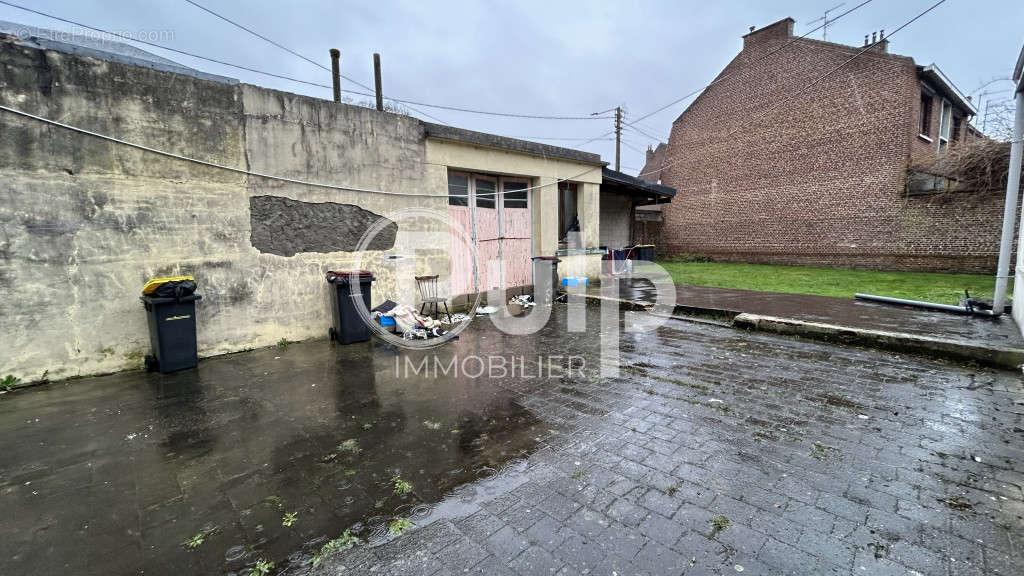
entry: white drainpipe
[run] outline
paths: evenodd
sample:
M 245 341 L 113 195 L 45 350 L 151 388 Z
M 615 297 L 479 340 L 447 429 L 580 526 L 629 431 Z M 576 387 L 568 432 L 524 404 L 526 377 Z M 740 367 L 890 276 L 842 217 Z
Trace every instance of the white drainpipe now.
M 1015 117 L 1013 138 L 1011 144 L 1010 159 L 998 266 L 993 305 L 993 312 L 998 314 L 1003 311 L 1009 275 L 1009 270 L 1016 217 L 1016 209 L 1021 176 L 1022 154 L 1024 150 L 1024 81 L 1020 74 L 1020 66 L 1018 65 L 1015 96 Z M 1019 291 L 1024 287 L 1017 287 Z M 1024 50 L 1021 57 L 1024 58 Z

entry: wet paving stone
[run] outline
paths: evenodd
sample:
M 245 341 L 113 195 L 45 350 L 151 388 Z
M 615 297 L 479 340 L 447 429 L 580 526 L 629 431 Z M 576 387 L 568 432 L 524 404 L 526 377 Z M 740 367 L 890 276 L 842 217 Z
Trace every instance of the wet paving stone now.
M 513 337 L 476 322 L 459 340 L 429 354 L 536 356 L 539 350 L 581 355 L 592 372 L 549 379 L 523 376 L 398 378 L 395 358 L 424 356 L 375 345 L 346 348 L 311 342 L 204 361 L 197 372 L 173 375 L 122 374 L 30 389 L 0 397 L 0 498 L 2 573 L 158 574 L 242 572 L 261 558 L 273 559 L 283 574 L 306 574 L 319 547 L 348 528 L 359 534 L 362 544 L 321 559 L 316 574 L 737 574 L 1018 574 L 1024 558 L 1019 536 L 1024 532 L 1024 388 L 1020 375 L 908 356 L 734 331 L 727 328 L 674 321 L 652 333 L 622 334 L 622 365 L 638 367 L 611 379 L 597 376 L 597 309 L 587 309 L 588 333 L 564 332 L 564 309 L 556 308 L 552 323 L 538 335 Z M 409 518 L 414 525 L 396 538 L 387 527 L 395 518 Z M 392 493 L 395 474 L 413 485 L 405 497 Z M 181 543 L 208 529 L 208 539 L 194 551 Z M 293 527 L 280 526 L 283 515 L 297 513 Z
M 606 398 L 607 414 L 566 413 L 564 396 L 538 382 L 502 383 L 531 399 L 540 418 L 559 426 L 542 451 L 528 460 L 562 477 L 532 486 L 529 499 L 552 503 L 547 520 L 537 522 L 525 534 L 565 565 L 559 573 L 632 574 L 876 574 L 1012 574 L 1024 557 L 1017 541 L 1024 529 L 1021 437 L 1024 389 L 1019 375 L 901 355 L 737 332 L 724 328 L 675 323 L 650 334 L 622 337 L 632 351 L 623 355 L 622 362 L 642 365 L 647 375 L 627 374 L 602 382 L 603 390 L 587 385 L 587 395 Z M 504 566 L 529 575 L 527 566 L 552 567 L 522 553 Z M 567 494 L 582 507 L 567 518 L 560 504 Z M 520 523 L 511 507 L 494 515 L 510 527 Z M 712 525 L 717 515 L 729 518 L 728 526 L 718 531 Z M 979 379 L 989 384 L 971 389 Z M 586 443 L 573 435 L 586 433 Z

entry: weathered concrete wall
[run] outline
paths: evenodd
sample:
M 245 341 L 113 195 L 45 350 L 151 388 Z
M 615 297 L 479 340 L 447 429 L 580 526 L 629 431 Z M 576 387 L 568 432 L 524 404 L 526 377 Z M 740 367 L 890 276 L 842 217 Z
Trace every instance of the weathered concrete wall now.
M 378 273 L 374 301 L 413 294 L 412 274 L 448 268 L 443 250 L 412 263 L 384 261 L 382 250 L 371 250 L 363 262 L 351 252 L 302 252 L 290 257 L 262 252 L 251 244 L 250 196 L 275 196 L 308 203 L 349 204 L 392 219 L 398 227 L 390 254 L 403 254 L 443 224 L 394 218 L 395 209 L 445 204 L 446 187 L 424 185 L 425 144 L 415 119 L 248 86 L 224 84 L 131 66 L 0 43 L 0 104 L 152 147 L 231 166 L 308 181 L 370 189 L 437 194 L 439 199 L 387 196 L 272 181 L 167 158 L 0 112 L 0 243 L 0 312 L 7 333 L 0 354 L 0 375 L 12 374 L 26 381 L 92 374 L 138 367 L 150 347 L 139 292 L 147 278 L 188 273 L 197 277 L 203 299 L 197 309 L 199 352 L 204 356 L 273 344 L 282 337 L 294 340 L 325 335 L 329 324 L 328 288 L 323 276 L 328 269 L 369 268 Z M 349 243 L 348 232 L 326 242 L 327 246 Z
M 392 192 L 386 195 L 332 189 L 253 177 L 248 180 L 249 196 L 278 196 L 309 203 L 338 203 L 355 205 L 393 221 L 397 226 L 394 247 L 387 251 L 300 253 L 290 257 L 259 253 L 255 258 L 258 266 L 272 275 L 262 282 L 255 306 L 260 315 L 242 324 L 267 345 L 283 336 L 293 340 L 324 335 L 330 323 L 329 288 L 323 279 L 326 270 L 361 268 L 374 271 L 378 279 L 372 287 L 374 304 L 386 298 L 411 304 L 417 299 L 413 276 L 431 273 L 448 277 L 449 259 L 440 238 L 446 239 L 447 223 L 422 213 L 447 213 L 447 181 L 435 182 L 427 178 L 426 146 L 420 123 L 413 118 L 245 85 L 241 89 L 245 114 L 246 156 L 252 171 L 305 181 Z M 385 254 L 407 257 L 396 261 L 384 260 Z

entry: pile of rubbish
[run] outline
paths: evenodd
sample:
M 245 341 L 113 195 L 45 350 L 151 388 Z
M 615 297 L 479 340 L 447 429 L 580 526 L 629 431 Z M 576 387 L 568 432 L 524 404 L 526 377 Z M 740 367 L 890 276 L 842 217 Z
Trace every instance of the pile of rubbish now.
M 469 316 L 463 313 L 455 313 L 448 315 L 443 319 L 442 318 L 442 323 L 448 325 L 455 325 L 460 324 L 466 320 Z
M 509 305 L 519 305 L 524 309 L 529 308 L 535 306 L 531 295 L 520 295 L 516 296 L 509 300 Z
M 374 318 L 383 326 L 389 324 L 382 320 L 386 318 L 393 320 L 396 332 L 401 332 L 404 340 L 420 339 L 425 339 L 443 336 L 448 332 L 442 328 L 442 321 L 421 314 L 413 305 L 401 304 L 388 300 L 372 310 Z

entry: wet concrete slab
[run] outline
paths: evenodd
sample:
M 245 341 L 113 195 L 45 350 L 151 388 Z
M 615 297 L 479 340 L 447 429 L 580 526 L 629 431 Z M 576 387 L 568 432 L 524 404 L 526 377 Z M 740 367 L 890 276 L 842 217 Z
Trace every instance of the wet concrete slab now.
M 598 308 L 587 308 L 587 332 L 566 333 L 565 309 L 557 306 L 552 322 L 537 335 L 507 336 L 485 322 L 475 322 L 459 340 L 431 351 L 401 351 L 376 343 L 348 347 L 311 342 L 202 361 L 198 371 L 168 375 L 129 373 L 36 387 L 0 396 L 0 568 L 3 574 L 252 573 L 258 559 L 276 563 L 270 573 L 307 574 L 314 552 L 349 528 L 362 542 L 321 559 L 315 574 L 722 574 L 743 571 L 756 574 L 1014 574 L 1024 560 L 1018 538 L 1024 531 L 1024 389 L 1019 374 L 677 321 L 650 333 L 621 333 L 619 376 L 598 378 Z M 408 373 L 408 363 L 461 361 L 471 357 L 503 357 L 506 369 L 475 377 L 463 373 Z M 386 525 L 399 517 L 412 523 L 401 536 L 390 535 Z M 410 484 L 409 494 L 395 494 L 395 474 Z M 207 536 L 194 550 L 182 544 L 198 534 Z M 517 372 L 507 368 L 513 358 L 521 358 Z M 536 356 L 558 355 L 536 366 Z
M 203 360 L 198 369 L 165 375 L 134 372 L 51 384 L 0 395 L 0 516 L 0 574 L 155 574 L 226 573 L 251 568 L 260 558 L 274 562 L 279 570 L 304 564 L 329 539 L 354 526 L 363 541 L 388 537 L 388 522 L 398 517 L 419 518 L 444 496 L 465 482 L 494 475 L 533 450 L 550 429 L 507 390 L 473 374 L 479 368 L 471 363 L 462 374 L 413 375 L 426 352 L 401 352 L 379 341 L 345 346 L 315 341 Z M 458 340 L 429 354 L 443 362 L 466 355 L 515 354 L 522 358 L 521 378 L 537 370 L 529 359 L 548 346 L 544 337 L 518 337 L 513 344 L 497 333 Z
M 1009 314 L 998 318 L 989 318 L 862 301 L 850 298 L 740 290 L 679 284 L 676 288 L 676 305 L 713 313 L 718 310 L 728 315 L 746 313 L 890 332 L 897 332 L 1008 347 L 1024 347 L 1024 339 Z M 653 301 L 653 287 L 648 281 L 623 279 L 619 282 L 622 298 L 640 302 Z

